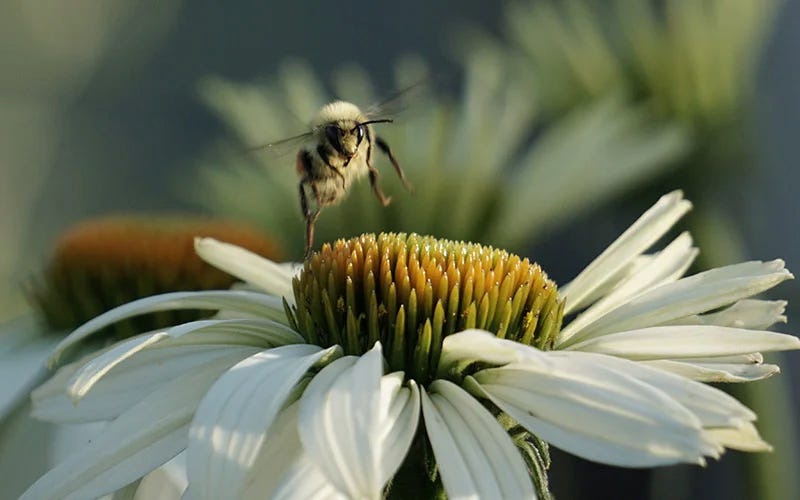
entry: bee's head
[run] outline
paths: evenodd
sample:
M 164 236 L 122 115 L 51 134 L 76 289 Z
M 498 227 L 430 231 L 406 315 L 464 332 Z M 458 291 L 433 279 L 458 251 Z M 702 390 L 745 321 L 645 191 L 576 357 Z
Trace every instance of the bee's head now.
M 353 157 L 366 134 L 365 125 L 348 120 L 344 120 L 325 124 L 323 130 L 325 139 L 337 152 L 346 157 Z
M 318 131 L 320 141 L 325 141 L 337 152 L 348 158 L 354 155 L 368 134 L 368 125 L 372 123 L 387 122 L 392 120 L 370 120 L 353 104 L 342 101 L 335 101 L 321 108 L 313 123 L 314 128 Z

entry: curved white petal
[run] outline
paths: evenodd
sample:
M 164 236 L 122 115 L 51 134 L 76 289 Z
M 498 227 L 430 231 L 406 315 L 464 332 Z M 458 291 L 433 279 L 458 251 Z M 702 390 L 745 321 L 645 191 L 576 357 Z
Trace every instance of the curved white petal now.
M 279 412 L 289 400 L 295 386 L 311 367 L 325 357 L 336 354 L 338 348 L 323 349 L 319 347 L 305 344 L 297 344 L 259 352 L 235 365 L 217 380 L 203 399 L 191 424 L 189 444 L 187 450 L 187 471 L 190 483 L 198 498 L 222 498 L 227 496 L 238 497 L 244 488 L 244 478 L 254 462 L 269 432 L 270 426 Z
M 518 361 L 523 352 L 525 347 L 519 343 L 507 341 L 502 342 L 493 334 L 484 330 L 473 329 L 455 333 L 444 338 L 438 369 L 439 376 L 443 376 L 450 370 L 456 367 L 460 363 L 475 360 L 480 360 L 487 363 L 500 365 Z
M 472 471 L 457 443 L 457 431 L 464 431 L 462 427 L 456 428 L 442 415 L 437 407 L 425 391 L 421 391 L 422 410 L 427 434 L 432 445 L 444 486 L 449 498 L 458 499 L 479 499 L 477 479 L 481 471 Z
M 270 438 L 265 441 L 253 465 L 247 473 L 241 499 L 246 500 L 259 500 L 264 498 L 279 499 L 345 499 L 344 495 L 337 491 L 324 474 L 304 451 L 298 431 L 298 418 L 300 405 L 298 401 L 281 411 L 269 429 Z
M 680 318 L 669 324 L 681 324 L 685 325 L 700 324 L 758 330 L 765 330 L 777 323 L 786 323 L 787 319 L 784 313 L 788 302 L 781 300 L 772 301 L 753 299 L 743 299 L 724 309 L 717 312 Z
M 711 383 L 733 383 L 750 382 L 767 378 L 781 372 L 779 366 L 770 364 L 757 364 L 705 363 L 691 361 L 691 359 L 675 360 L 661 359 L 641 362 L 639 363 L 666 371 L 697 381 Z
M 74 403 L 86 395 L 99 380 L 120 363 L 148 349 L 172 347 L 180 345 L 188 346 L 205 345 L 236 346 L 248 346 L 266 348 L 289 344 L 304 343 L 302 336 L 285 325 L 267 319 L 232 319 L 230 320 L 204 320 L 191 322 L 173 327 L 165 331 L 137 336 L 114 345 L 100 355 L 90 360 L 72 377 L 67 386 L 67 393 Z
M 274 491 L 270 498 L 277 500 L 344 500 L 351 498 L 338 491 L 319 468 L 315 464 L 313 459 L 308 454 L 304 454 L 292 463 L 283 480 Z M 264 495 L 253 495 L 253 500 L 264 498 Z
M 66 395 L 67 385 L 85 361 L 80 361 L 63 367 L 50 379 L 32 392 L 33 416 L 38 419 L 62 423 L 95 421 L 115 418 L 146 396 L 182 374 L 203 369 L 222 361 L 230 366 L 261 349 L 251 347 L 202 345 L 155 349 L 144 351 L 114 367 L 75 405 Z
M 283 305 L 279 297 L 253 292 L 223 290 L 222 291 L 176 292 L 158 295 L 137 300 L 110 310 L 82 325 L 59 343 L 47 363 L 52 367 L 57 364 L 69 349 L 99 330 L 116 322 L 138 315 L 160 311 L 182 309 L 225 310 L 230 310 L 273 320 L 282 323 L 287 323 Z
M 695 326 L 669 326 L 653 327 L 615 333 L 594 337 L 570 346 L 565 349 L 580 351 L 600 353 L 637 360 L 672 359 L 719 356 L 800 349 L 800 339 L 791 335 L 765 331 L 757 331 L 705 325 Z
M 656 204 L 646 212 L 599 256 L 591 263 L 570 283 L 562 288 L 561 295 L 566 299 L 565 314 L 578 310 L 586 305 L 586 298 L 592 295 L 595 289 L 604 285 L 607 280 L 631 262 L 660 238 L 687 212 L 691 209 L 691 203 L 683 198 L 682 192 L 675 191 L 661 197 Z
M 265 347 L 275 347 L 288 344 L 305 343 L 304 337 L 285 324 L 268 319 L 260 318 L 238 318 L 222 319 L 200 320 L 173 326 L 166 330 L 166 334 L 178 344 L 182 343 L 189 344 L 206 344 L 251 345 Z
M 136 490 L 135 498 L 139 500 L 147 499 L 170 500 L 181 500 L 188 485 L 185 470 L 185 452 L 182 452 L 165 464 L 148 474 L 140 481 Z
M 381 384 L 383 365 L 380 343 L 376 343 L 374 348 L 358 358 L 348 357 L 337 360 L 327 366 L 314 377 L 301 398 L 298 426 L 303 447 L 310 458 L 338 490 L 353 498 L 381 498 L 383 488 L 381 464 L 384 454 L 381 423 Z
M 550 352 L 547 356 L 563 359 L 565 363 L 583 360 L 596 366 L 598 370 L 613 371 L 622 376 L 629 376 L 661 391 L 682 405 L 698 418 L 704 427 L 738 426 L 745 422 L 750 422 L 756 420 L 756 415 L 737 400 L 724 392 L 702 383 L 668 372 L 653 367 L 619 358 L 588 353 L 572 352 Z
M 660 325 L 727 305 L 769 289 L 782 282 L 793 277 L 785 268 L 782 260 L 766 262 L 748 262 L 715 269 L 684 278 L 680 280 L 657 287 L 636 297 L 579 329 L 571 330 L 565 335 L 560 344 L 564 346 L 572 345 L 583 340 L 617 332 Z
M 265 443 L 247 477 L 243 498 L 292 498 L 296 499 L 315 498 L 347 498 L 336 489 L 303 448 L 298 432 L 297 417 L 300 403 L 295 403 L 281 413 L 269 431 L 270 437 Z M 410 388 L 402 387 L 403 375 L 398 372 L 382 377 L 380 411 L 381 447 L 384 451 L 381 462 L 381 482 L 385 483 L 393 476 L 406 454 L 415 434 L 419 415 L 419 392 L 415 384 L 410 383 Z
M 450 381 L 436 380 L 429 387 L 430 394 L 424 407 L 426 430 L 435 454 L 445 489 L 450 498 L 458 498 L 464 495 L 463 485 L 457 483 L 466 475 L 470 476 L 475 490 L 468 494 L 477 498 L 535 498 L 533 485 L 521 455 L 508 434 L 498 423 L 494 416 L 472 396 Z M 428 425 L 429 418 L 433 425 Z
M 381 429 L 380 444 L 381 456 L 379 461 L 380 473 L 380 482 L 385 485 L 395 474 L 405 458 L 412 443 L 418 427 L 420 410 L 420 398 L 418 386 L 413 380 L 409 381 L 409 387 L 403 387 L 404 374 L 400 371 L 381 377 L 379 428 Z
M 713 439 L 728 448 L 749 452 L 771 452 L 773 448 L 761 438 L 758 432 L 753 424 L 748 422 L 736 428 L 729 427 L 725 428 L 711 429 L 705 432 Z
M 569 323 L 558 335 L 559 342 L 563 342 L 574 334 L 604 315 L 645 291 L 662 284 L 674 281 L 684 274 L 693 261 L 699 251 L 692 244 L 692 239 L 688 232 L 684 232 L 660 252 L 651 258 L 634 272 L 620 282 L 599 300 Z
M 72 403 L 76 404 L 91 388 L 97 382 L 113 368 L 129 358 L 168 337 L 163 331 L 158 333 L 142 335 L 113 345 L 110 349 L 84 363 L 80 369 L 75 372 L 67 383 L 66 392 Z
M 236 359 L 223 358 L 198 369 L 180 375 L 140 401 L 107 426 L 104 431 L 87 445 L 49 471 L 28 489 L 22 499 L 94 498 L 114 491 L 138 479 L 167 461 L 185 448 L 188 438 L 188 426 L 195 409 L 210 386 Z
M 276 263 L 259 255 L 238 246 L 218 241 L 212 238 L 196 238 L 194 244 L 195 250 L 198 256 L 210 264 L 248 283 L 255 285 L 267 293 L 286 298 L 290 303 L 294 302 L 292 283 L 293 273 L 291 269 Z
M 477 395 L 488 398 L 531 431 L 556 446 L 588 459 L 621 466 L 641 467 L 674 463 L 683 461 L 701 463 L 704 455 L 717 456 L 721 448 L 703 436 L 701 422 L 693 413 L 664 392 L 627 374 L 607 369 L 603 363 L 604 356 L 571 356 L 567 352 L 555 356 L 529 348 L 532 354 L 531 360 L 480 371 L 465 381 L 465 387 Z
M 607 277 L 601 286 L 597 287 L 588 295 L 582 301 L 584 305 L 592 304 L 604 296 L 634 275 L 651 262 L 654 256 L 649 254 L 642 254 L 637 256 L 619 270 Z M 569 312 L 575 312 L 578 308 L 571 307 Z M 567 282 L 562 288 L 569 286 L 571 284 Z

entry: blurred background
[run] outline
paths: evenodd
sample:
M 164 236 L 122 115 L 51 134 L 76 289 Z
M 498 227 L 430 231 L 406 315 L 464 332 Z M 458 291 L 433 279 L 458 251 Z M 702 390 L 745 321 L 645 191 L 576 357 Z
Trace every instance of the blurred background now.
M 432 84 L 408 109 L 408 121 L 385 133 L 418 189 L 420 208 L 406 204 L 391 171 L 382 167 L 387 194 L 396 196 L 390 211 L 347 226 L 348 215 L 358 210 L 379 211 L 366 186 L 320 220 L 325 238 L 363 230 L 405 229 L 502 245 L 537 259 L 558 282 L 566 282 L 664 191 L 681 186 L 697 207 L 688 223 L 703 253 L 698 269 L 745 259 L 785 258 L 790 269 L 800 269 L 800 233 L 797 223 L 800 145 L 800 68 L 798 64 L 800 2 L 740 0 L 593 2 L 589 0 L 493 2 L 470 0 L 343 3 L 327 2 L 257 2 L 86 0 L 71 3 L 4 0 L 0 7 L 0 200 L 0 319 L 10 319 L 29 310 L 21 285 L 44 265 L 59 234 L 75 222 L 112 213 L 198 212 L 245 219 L 269 231 L 292 259 L 300 258 L 302 222 L 297 205 L 293 156 L 242 155 L 246 147 L 302 132 L 309 110 L 333 96 L 354 99 L 364 105 L 422 77 Z M 750 405 L 782 405 L 782 420 L 760 424 L 763 435 L 779 449 L 768 459 L 746 459 L 734 452 L 706 469 L 678 467 L 652 472 L 599 467 L 559 454 L 554 457 L 553 490 L 558 498 L 598 498 L 603 483 L 610 498 L 800 498 L 796 466 L 800 357 L 789 354 L 781 378 L 756 383 L 742 396 Z M 792 281 L 775 294 L 790 301 L 788 332 L 800 316 L 800 286 Z M 445 199 L 471 213 L 453 221 L 438 215 L 425 222 L 418 216 L 443 205 Z

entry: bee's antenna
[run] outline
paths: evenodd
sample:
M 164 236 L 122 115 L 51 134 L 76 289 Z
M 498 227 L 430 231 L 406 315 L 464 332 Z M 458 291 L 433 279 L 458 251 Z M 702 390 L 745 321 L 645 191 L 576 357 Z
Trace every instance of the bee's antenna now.
M 360 126 L 371 124 L 380 123 L 393 123 L 394 119 L 377 119 L 373 120 L 369 120 L 364 122 L 358 123 L 354 129 Z

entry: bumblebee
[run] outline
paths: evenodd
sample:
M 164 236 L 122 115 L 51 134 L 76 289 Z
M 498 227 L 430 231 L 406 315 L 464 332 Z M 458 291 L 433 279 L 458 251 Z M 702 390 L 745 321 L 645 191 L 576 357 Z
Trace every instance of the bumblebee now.
M 300 179 L 299 188 L 300 206 L 306 225 L 306 235 L 305 258 L 309 255 L 314 242 L 314 230 L 316 221 L 323 207 L 334 205 L 345 198 L 353 182 L 368 174 L 373 192 L 383 206 L 388 206 L 392 199 L 382 192 L 379 182 L 379 173 L 373 163 L 373 154 L 376 147 L 387 156 L 407 191 L 413 192 L 413 188 L 406 178 L 403 170 L 386 142 L 374 133 L 372 125 L 382 123 L 392 123 L 392 119 L 372 119 L 351 102 L 335 101 L 323 106 L 312 121 L 308 144 L 297 152 L 296 167 Z M 310 199 L 314 201 L 315 207 L 311 206 Z

